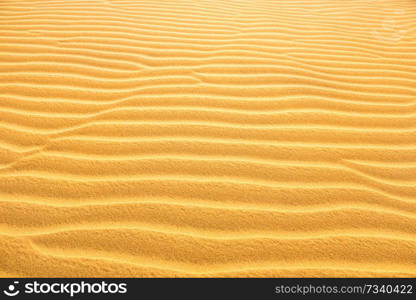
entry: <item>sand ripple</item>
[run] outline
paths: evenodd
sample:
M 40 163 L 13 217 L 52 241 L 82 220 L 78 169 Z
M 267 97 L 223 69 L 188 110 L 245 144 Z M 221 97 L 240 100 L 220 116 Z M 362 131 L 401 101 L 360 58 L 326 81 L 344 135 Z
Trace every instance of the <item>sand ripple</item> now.
M 416 276 L 416 3 L 410 0 L 350 1 L 320 0 L 307 1 L 183 0 L 159 1 L 45 1 L 5 0 L 0 4 L 0 276 L 72 277 L 91 276 L 189 276 L 287 276 Z

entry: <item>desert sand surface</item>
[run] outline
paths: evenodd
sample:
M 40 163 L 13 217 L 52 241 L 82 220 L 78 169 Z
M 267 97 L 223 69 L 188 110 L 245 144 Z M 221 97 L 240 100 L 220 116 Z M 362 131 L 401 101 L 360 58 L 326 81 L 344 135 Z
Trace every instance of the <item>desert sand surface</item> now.
M 220 277 L 224 276 L 287 277 L 340 277 L 416 276 L 416 0 L 347 0 L 277 1 L 255 0 L 32 1 L 4 0 L 0 3 L 0 275 L 4 277 L 26 276 L 47 277 Z

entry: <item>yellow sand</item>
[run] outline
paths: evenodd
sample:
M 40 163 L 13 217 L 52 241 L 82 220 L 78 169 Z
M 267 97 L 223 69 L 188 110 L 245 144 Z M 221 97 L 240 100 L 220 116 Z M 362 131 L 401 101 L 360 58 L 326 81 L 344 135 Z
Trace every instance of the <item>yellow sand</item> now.
M 2 0 L 0 4 L 0 276 L 13 276 L 313 276 L 416 276 L 416 0 L 303 0 L 176 0 L 110 1 L 76 0 L 36 1 Z

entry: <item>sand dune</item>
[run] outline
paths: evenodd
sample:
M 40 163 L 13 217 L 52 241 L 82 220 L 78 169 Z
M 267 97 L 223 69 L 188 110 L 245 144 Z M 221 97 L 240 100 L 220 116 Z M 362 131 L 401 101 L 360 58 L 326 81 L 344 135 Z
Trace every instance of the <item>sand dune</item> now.
M 250 1 L 246 0 L 90 1 L 5 0 L 0 5 L 0 276 L 73 277 L 82 276 L 185 277 L 239 276 L 300 277 L 361 276 L 416 276 L 416 22 L 416 2 L 412 0 L 376 0 Z

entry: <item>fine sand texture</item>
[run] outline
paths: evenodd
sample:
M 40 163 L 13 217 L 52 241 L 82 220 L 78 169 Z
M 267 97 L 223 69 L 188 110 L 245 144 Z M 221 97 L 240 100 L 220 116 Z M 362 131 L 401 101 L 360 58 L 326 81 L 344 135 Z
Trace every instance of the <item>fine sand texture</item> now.
M 140 1 L 68 0 L 1 0 L 0 5 L 0 276 L 73 277 L 245 277 L 416 276 L 416 0 L 144 0 Z

